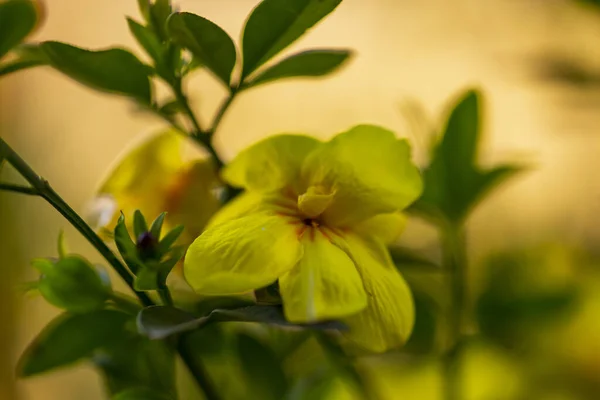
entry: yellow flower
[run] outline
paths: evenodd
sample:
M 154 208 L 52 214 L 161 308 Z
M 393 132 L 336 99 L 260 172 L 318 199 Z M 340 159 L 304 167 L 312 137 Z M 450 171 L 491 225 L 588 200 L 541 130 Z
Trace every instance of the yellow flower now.
M 91 202 L 89 216 L 93 226 L 113 230 L 121 210 L 131 220 L 134 210 L 139 209 L 146 218 L 152 219 L 166 210 L 165 227 L 170 228 L 182 224 L 186 227 L 180 243 L 188 244 L 201 233 L 207 222 L 220 206 L 215 193 L 218 181 L 211 162 L 197 153 L 187 157 L 186 150 L 192 151 L 186 145 L 186 139 L 173 131 L 166 131 L 151 137 L 139 145 L 128 151 L 117 162 L 100 186 L 97 197 Z
M 397 139 L 393 133 L 379 127 L 362 125 L 338 135 L 326 143 L 302 135 L 282 135 L 269 138 L 245 150 L 223 170 L 223 178 L 232 184 L 243 188 L 247 191 L 217 214 L 207 229 L 190 247 L 185 258 L 184 271 L 188 283 L 199 293 L 207 295 L 222 295 L 240 293 L 264 287 L 278 281 L 286 318 L 293 323 L 307 323 L 332 319 L 344 321 L 350 329 L 346 337 L 362 348 L 378 352 L 400 346 L 407 340 L 414 322 L 413 299 L 407 285 L 392 263 L 385 244 L 398 236 L 404 226 L 404 218 L 397 213 L 416 199 L 422 191 L 421 177 L 410 159 L 410 149 L 406 141 Z

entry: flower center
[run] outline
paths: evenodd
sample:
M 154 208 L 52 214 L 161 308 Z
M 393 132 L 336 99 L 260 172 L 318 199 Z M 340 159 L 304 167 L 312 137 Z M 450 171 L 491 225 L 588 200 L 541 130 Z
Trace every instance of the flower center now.
M 298 208 L 302 214 L 310 219 L 317 217 L 323 213 L 332 203 L 335 193 L 326 189 L 321 186 L 310 186 L 304 194 L 298 196 Z

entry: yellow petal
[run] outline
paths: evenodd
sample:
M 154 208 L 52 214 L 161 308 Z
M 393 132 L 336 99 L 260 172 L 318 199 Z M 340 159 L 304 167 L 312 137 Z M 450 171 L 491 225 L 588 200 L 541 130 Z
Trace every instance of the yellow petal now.
M 217 186 L 218 181 L 213 162 L 206 158 L 192 162 L 184 168 L 182 168 L 173 176 L 165 193 L 155 193 L 154 200 L 161 205 L 162 211 L 167 211 L 166 222 L 168 227 L 173 227 L 180 224 L 186 226 L 179 243 L 187 246 L 202 232 L 208 221 L 221 205 L 213 189 Z
M 102 220 L 110 222 L 104 227 L 111 229 L 116 223 L 119 209 L 127 216 L 131 216 L 136 209 L 140 209 L 145 216 L 152 218 L 165 211 L 164 207 L 165 197 L 169 187 L 176 178 L 178 173 L 184 165 L 182 154 L 183 137 L 172 131 L 167 131 L 153 136 L 139 144 L 125 150 L 103 180 L 97 193 L 99 199 L 112 198 L 116 205 L 114 214 L 112 218 L 104 216 Z M 97 208 L 97 199 L 93 199 L 90 207 Z
M 331 204 L 334 198 L 335 193 L 329 192 L 322 188 L 317 186 L 310 186 L 306 192 L 298 197 L 298 208 L 306 217 L 311 218 L 317 217 L 327 209 Z
M 262 140 L 243 151 L 229 164 L 225 167 L 222 173 L 223 179 L 235 186 L 261 191 L 270 191 L 279 189 L 291 184 L 298 184 L 299 175 L 301 166 L 307 155 L 313 151 L 321 142 L 311 137 L 299 135 L 279 135 Z
M 328 225 L 346 227 L 350 226 L 378 214 L 395 212 L 404 208 L 417 199 L 422 190 L 422 181 L 418 171 L 411 161 L 410 148 L 406 141 L 397 139 L 392 132 L 376 126 L 361 125 L 338 135 L 311 153 L 303 165 L 302 180 L 311 185 L 318 185 L 335 192 L 335 198 L 323 215 L 325 221 Z
M 241 194 L 225 205 L 217 212 L 209 222 L 207 228 L 213 227 L 225 222 L 246 216 L 261 209 L 262 201 L 262 196 L 254 192 L 246 192 Z
M 386 244 L 390 244 L 396 241 L 400 236 L 406 226 L 407 218 L 404 214 L 397 212 L 398 213 L 381 214 L 377 215 L 362 222 L 355 227 L 355 231 L 366 237 L 374 237 Z
M 341 249 L 336 246 L 317 228 L 308 227 L 302 236 L 303 256 L 293 269 L 281 277 L 279 281 L 286 319 L 295 323 L 306 323 L 318 321 L 338 319 L 353 314 L 366 307 L 367 299 L 360 277 L 352 260 Z
M 351 257 L 355 263 L 368 296 L 368 305 L 364 310 L 343 320 L 349 326 L 349 332 L 345 334 L 348 339 L 363 349 L 374 352 L 382 352 L 402 346 L 408 340 L 414 324 L 414 305 L 412 295 L 408 286 L 405 281 L 395 268 L 385 246 L 379 241 L 362 238 L 353 233 L 344 236 L 344 240 L 337 242 Z
M 261 213 L 256 213 L 249 216 L 238 218 L 215 226 L 207 230 L 190 245 L 184 261 L 184 272 L 186 280 L 199 294 L 214 295 L 223 295 L 240 293 L 266 286 L 274 282 L 295 265 L 302 253 L 295 226 L 283 217 Z

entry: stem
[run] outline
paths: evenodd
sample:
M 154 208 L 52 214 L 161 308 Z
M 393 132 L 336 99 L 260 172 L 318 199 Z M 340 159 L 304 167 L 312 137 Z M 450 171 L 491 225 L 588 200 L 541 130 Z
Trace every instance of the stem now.
M 36 196 L 40 193 L 35 189 L 34 188 L 17 185 L 11 184 L 0 183 L 0 190 L 9 191 L 28 195 L 32 195 Z
M 1 152 L 6 153 L 6 159 L 29 183 L 36 192 L 49 203 L 89 241 L 132 289 L 133 285 L 133 277 L 129 271 L 120 261 L 108 247 L 104 242 L 85 222 L 51 187 L 47 181 L 43 179 L 37 174 L 31 168 L 5 141 L 0 138 L 0 144 Z M 134 292 L 143 305 L 147 306 L 153 304 L 150 299 L 144 292 Z
M 451 297 L 449 306 L 450 310 L 448 317 L 448 336 L 447 351 L 444 357 L 445 400 L 460 400 L 462 395 L 460 373 L 460 352 L 464 336 L 463 330 L 465 323 L 466 295 L 465 289 L 467 272 L 466 247 L 464 233 L 460 226 L 452 224 L 443 231 L 443 251 L 444 265 L 450 280 Z
M 189 104 L 187 99 L 182 90 L 182 84 L 181 79 L 177 79 L 175 83 L 171 86 L 175 96 L 177 100 L 184 109 L 185 113 L 188 117 L 193 126 L 194 130 L 192 136 L 198 136 L 204 133 L 199 122 Z
M 201 362 L 192 356 L 190 350 L 188 352 L 187 337 L 184 333 L 179 339 L 178 342 L 177 349 L 182 359 L 197 382 L 203 391 L 206 400 L 219 400 L 220 397 L 215 390 Z
M 69 205 L 51 188 L 48 182 L 40 177 L 4 140 L 0 137 L 0 152 L 5 158 L 31 185 L 34 190 L 57 210 L 67 221 L 71 223 L 106 260 L 111 265 L 134 292 L 143 306 L 156 305 L 145 292 L 138 292 L 133 289 L 133 277 L 128 270 L 101 239 Z M 196 364 L 192 358 L 181 345 L 178 350 L 182 359 L 196 379 L 207 400 L 216 400 L 220 398 L 217 394 L 201 365 Z M 125 306 L 120 297 L 113 296 L 112 300 L 119 306 Z
M 240 88 L 232 88 L 229 94 L 221 104 L 216 114 L 212 124 L 208 132 L 209 136 L 213 136 L 220 124 L 224 116 L 231 105 L 240 91 L 244 89 Z

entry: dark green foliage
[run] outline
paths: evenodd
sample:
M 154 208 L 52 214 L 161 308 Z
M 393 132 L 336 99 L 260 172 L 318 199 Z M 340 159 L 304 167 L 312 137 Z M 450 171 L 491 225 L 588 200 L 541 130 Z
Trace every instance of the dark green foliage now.
M 240 361 L 248 385 L 253 394 L 258 398 L 266 400 L 278 400 L 283 399 L 287 391 L 288 383 L 281 364 L 273 350 L 252 336 L 245 334 L 240 334 L 237 338 L 237 348 Z
M 0 59 L 5 55 L 13 48 L 19 44 L 25 39 L 27 35 L 31 33 L 35 26 L 38 19 L 36 7 L 32 0 L 8 0 L 0 3 Z
M 247 83 L 247 87 L 258 86 L 272 81 L 295 77 L 320 77 L 332 73 L 343 65 L 351 57 L 351 52 L 347 50 L 308 50 L 291 56 L 261 72 Z
M 130 96 L 145 104 L 149 104 L 151 100 L 151 88 L 149 78 L 152 71 L 132 54 L 126 50 L 118 48 L 94 51 L 84 49 L 60 42 L 45 42 L 39 45 L 47 57 L 50 64 L 56 69 L 80 83 L 98 90 Z
M 424 171 L 425 188 L 422 197 L 415 203 L 412 210 L 437 221 L 441 220 L 456 224 L 463 222 L 470 212 L 485 195 L 504 181 L 522 170 L 520 166 L 506 165 L 483 170 L 478 161 L 479 145 L 481 141 L 481 93 L 471 90 L 462 95 L 453 109 L 447 122 L 445 130 L 433 152 L 432 162 Z
M 137 319 L 138 329 L 140 333 L 145 335 L 152 339 L 162 339 L 172 335 L 197 329 L 211 322 L 259 322 L 283 327 L 301 329 L 332 330 L 340 331 L 347 328 L 341 323 L 333 321 L 301 325 L 291 323 L 286 320 L 280 306 L 250 306 L 237 309 L 215 309 L 210 314 L 198 318 L 188 312 L 172 307 L 158 306 L 144 308 L 139 314 Z
M 189 13 L 175 13 L 168 18 L 167 25 L 167 31 L 170 38 L 176 43 L 182 47 L 189 49 L 194 56 L 211 71 L 228 87 L 230 83 L 231 74 L 236 62 L 236 50 L 233 41 L 225 31 L 211 21 L 197 15 Z
M 243 69 L 242 78 L 247 77 L 259 67 L 299 38 L 309 29 L 330 13 L 340 4 L 342 0 L 263 0 L 253 11 L 249 17 L 244 28 L 242 41 L 243 49 Z
M 91 356 L 95 350 L 113 343 L 117 341 L 123 336 L 124 326 L 132 318 L 128 315 L 115 310 L 98 310 L 82 314 L 63 314 L 50 323 L 29 346 L 20 359 L 18 369 L 18 374 L 23 377 L 29 376 L 46 372 L 56 368 L 68 365 Z

